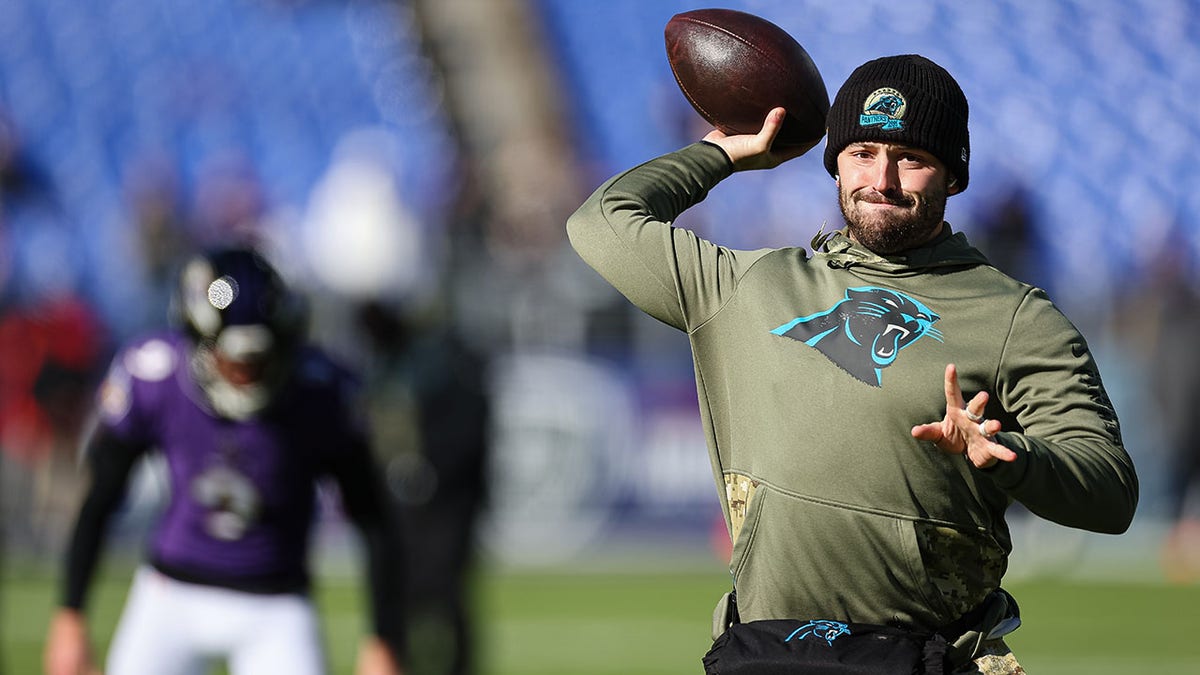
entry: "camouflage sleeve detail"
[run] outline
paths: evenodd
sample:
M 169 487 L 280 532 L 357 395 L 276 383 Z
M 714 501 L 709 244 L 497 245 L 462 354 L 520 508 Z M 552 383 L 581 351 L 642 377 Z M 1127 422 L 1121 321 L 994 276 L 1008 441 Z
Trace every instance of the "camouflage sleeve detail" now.
M 1025 675 L 1026 671 L 1017 661 L 1010 648 L 1001 640 L 996 640 L 984 644 L 983 653 L 964 667 L 954 671 L 953 675 Z
M 724 475 L 726 499 L 730 518 L 730 533 L 731 541 L 736 541 L 746 517 L 749 505 L 758 484 L 747 476 L 734 473 Z

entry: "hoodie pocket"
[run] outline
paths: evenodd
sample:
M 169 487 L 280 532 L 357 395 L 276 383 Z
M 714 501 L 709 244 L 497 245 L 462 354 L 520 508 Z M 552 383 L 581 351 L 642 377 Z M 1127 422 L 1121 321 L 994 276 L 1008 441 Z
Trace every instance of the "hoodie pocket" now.
M 972 546 L 970 539 L 903 517 L 797 496 L 759 482 L 734 546 L 731 566 L 743 621 L 770 618 L 832 619 L 881 624 L 897 623 L 918 628 L 934 628 L 952 621 L 962 613 L 957 608 L 979 600 L 996 585 L 980 585 L 991 573 L 965 573 L 960 567 L 980 558 L 963 554 Z M 949 557 L 935 560 L 940 551 Z
M 977 607 L 990 591 L 998 587 L 1007 566 L 1007 554 L 992 537 L 982 532 L 975 532 L 926 521 L 916 521 L 912 525 L 922 563 L 922 572 L 947 615 L 957 617 Z

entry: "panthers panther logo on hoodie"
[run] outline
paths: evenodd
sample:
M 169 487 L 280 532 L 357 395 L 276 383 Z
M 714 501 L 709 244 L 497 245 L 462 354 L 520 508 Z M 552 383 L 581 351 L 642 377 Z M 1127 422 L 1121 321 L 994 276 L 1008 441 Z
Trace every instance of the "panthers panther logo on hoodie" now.
M 926 335 L 942 342 L 941 332 L 933 326 L 941 317 L 916 299 L 897 291 L 876 287 L 857 287 L 846 290 L 844 298 L 825 311 L 793 319 L 772 330 L 774 334 L 800 341 L 819 350 L 831 361 L 856 378 L 872 386 L 882 387 L 881 370 L 894 362 L 900 351 Z

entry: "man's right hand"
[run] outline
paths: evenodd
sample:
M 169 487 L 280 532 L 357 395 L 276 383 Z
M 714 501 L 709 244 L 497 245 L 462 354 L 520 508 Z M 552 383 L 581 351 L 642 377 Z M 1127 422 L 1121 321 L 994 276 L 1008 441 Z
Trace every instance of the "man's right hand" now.
M 769 112 L 760 131 L 756 134 L 747 134 L 730 136 L 716 129 L 707 134 L 703 140 L 720 146 L 733 163 L 734 171 L 741 171 L 773 168 L 791 159 L 801 156 L 818 143 L 820 139 L 808 145 L 771 147 L 782 126 L 787 113 L 783 107 L 776 107 Z
M 63 608 L 57 611 L 52 618 L 49 628 L 43 658 L 44 675 L 101 675 L 101 671 L 94 664 L 84 615 L 79 610 Z

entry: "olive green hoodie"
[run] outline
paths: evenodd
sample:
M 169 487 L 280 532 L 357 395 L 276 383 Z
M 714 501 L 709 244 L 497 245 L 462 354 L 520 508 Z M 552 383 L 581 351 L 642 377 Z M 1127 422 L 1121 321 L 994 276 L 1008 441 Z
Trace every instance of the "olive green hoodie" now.
M 693 354 L 700 409 L 714 474 L 734 544 L 731 566 L 742 619 L 817 618 L 938 628 L 960 617 L 1000 585 L 1012 544 L 1004 513 L 1013 499 L 1057 524 L 1117 534 L 1129 526 L 1137 500 L 1137 479 L 1093 358 L 1079 332 L 1039 290 L 1000 273 L 959 233 L 946 232 L 928 246 L 882 258 L 837 232 L 817 238 L 811 257 L 801 247 L 745 251 L 722 248 L 670 223 L 733 171 L 727 156 L 716 145 L 698 143 L 607 180 L 567 222 L 571 242 L 582 258 L 646 313 L 688 334 Z M 990 393 L 986 416 L 1004 423 L 996 440 L 1017 452 L 1016 461 L 981 470 L 910 435 L 913 425 L 941 420 L 947 410 L 942 376 L 947 363 L 955 363 L 966 399 L 981 389 Z

